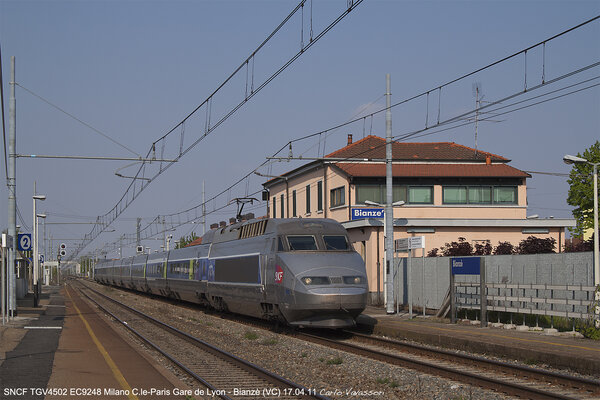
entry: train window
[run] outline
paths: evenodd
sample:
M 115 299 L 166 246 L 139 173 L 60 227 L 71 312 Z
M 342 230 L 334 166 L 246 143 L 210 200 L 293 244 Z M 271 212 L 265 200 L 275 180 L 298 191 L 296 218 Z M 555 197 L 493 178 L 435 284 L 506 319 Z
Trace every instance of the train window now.
M 343 235 L 324 235 L 323 237 L 326 249 L 327 250 L 348 250 L 348 243 L 346 237 Z
M 315 239 L 313 236 L 301 236 L 287 236 L 289 246 L 291 251 L 300 250 L 317 250 Z
M 277 242 L 278 240 L 278 244 L 277 251 L 281 252 L 285 251 L 285 250 L 282 239 L 281 237 L 278 237 Z

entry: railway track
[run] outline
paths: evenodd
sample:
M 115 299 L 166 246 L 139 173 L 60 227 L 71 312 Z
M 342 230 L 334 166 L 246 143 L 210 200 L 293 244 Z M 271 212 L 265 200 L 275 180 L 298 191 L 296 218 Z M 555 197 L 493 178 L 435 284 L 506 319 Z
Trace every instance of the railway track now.
M 459 382 L 522 398 L 533 399 L 600 399 L 600 381 L 560 374 L 554 372 L 492 360 L 485 358 L 396 341 L 369 335 L 346 331 L 341 339 L 339 332 L 334 339 L 325 335 L 313 335 L 302 332 L 285 330 L 282 333 L 307 341 L 390 364 L 408 368 L 436 376 L 441 376 Z M 225 316 L 224 318 L 262 329 L 273 328 L 263 322 L 239 316 Z
M 79 292 L 148 345 L 162 354 L 193 380 L 193 386 L 201 389 L 207 397 L 226 399 L 249 399 L 254 398 L 277 399 L 328 399 L 315 391 L 290 381 L 188 334 L 80 283 Z
M 388 363 L 417 370 L 432 375 L 441 376 L 464 383 L 527 399 L 600 399 L 600 382 L 593 380 L 497 361 L 475 356 L 462 354 L 351 332 L 344 332 L 349 337 L 342 339 L 332 339 L 324 336 L 304 333 L 295 333 L 296 337 L 343 351 Z

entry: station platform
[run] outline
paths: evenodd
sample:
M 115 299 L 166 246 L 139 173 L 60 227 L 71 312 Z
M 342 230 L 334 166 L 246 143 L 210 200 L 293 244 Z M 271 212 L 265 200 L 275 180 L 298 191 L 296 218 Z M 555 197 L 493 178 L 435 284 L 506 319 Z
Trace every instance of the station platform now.
M 0 325 L 0 399 L 98 399 L 102 398 L 121 399 L 185 399 L 185 396 L 173 396 L 174 388 L 183 389 L 181 382 L 170 372 L 148 356 L 134 349 L 123 336 L 93 310 L 73 289 L 63 286 L 44 287 L 39 307 L 33 308 L 27 299 L 18 303 L 17 316 L 4 326 Z
M 401 311 L 397 314 L 387 314 L 385 308 L 368 307 L 358 319 L 359 329 L 394 339 L 404 339 L 427 345 L 433 345 L 451 349 L 515 360 L 531 365 L 546 365 L 560 369 L 566 369 L 588 375 L 600 376 L 600 341 L 582 338 L 567 332 L 549 334 L 543 331 L 519 331 L 515 329 L 493 328 L 491 322 L 486 328 L 466 322 L 451 324 L 448 319 L 440 319 L 433 317 L 413 314 L 413 319 L 409 318 L 408 312 Z

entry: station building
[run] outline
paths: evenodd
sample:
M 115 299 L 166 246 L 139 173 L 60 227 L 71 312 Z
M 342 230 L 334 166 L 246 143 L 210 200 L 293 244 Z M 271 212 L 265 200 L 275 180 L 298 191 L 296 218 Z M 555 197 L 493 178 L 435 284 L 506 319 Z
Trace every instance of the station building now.
M 472 244 L 484 244 L 488 239 L 493 247 L 500 242 L 509 242 L 516 246 L 522 240 L 532 235 L 541 238 L 552 237 L 557 241 L 557 252 L 563 252 L 566 227 L 574 226 L 575 221 L 571 219 L 527 219 L 527 190 L 526 181 L 531 175 L 509 165 L 510 160 L 501 156 L 449 142 L 430 143 L 393 143 L 393 200 L 406 202 L 403 206 L 393 208 L 394 239 L 425 236 L 425 250 L 415 250 L 414 256 L 420 256 L 434 248 L 439 248 L 462 237 Z M 384 242 L 383 207 L 365 204 L 366 200 L 384 205 L 386 198 L 385 138 L 370 135 L 354 143 L 349 134 L 347 145 L 323 158 L 304 165 L 262 184 L 269 194 L 268 216 L 272 218 L 333 218 L 344 225 L 355 248 L 365 260 L 370 288 L 370 303 L 379 303 L 383 289 Z M 397 253 L 402 258 L 407 253 Z

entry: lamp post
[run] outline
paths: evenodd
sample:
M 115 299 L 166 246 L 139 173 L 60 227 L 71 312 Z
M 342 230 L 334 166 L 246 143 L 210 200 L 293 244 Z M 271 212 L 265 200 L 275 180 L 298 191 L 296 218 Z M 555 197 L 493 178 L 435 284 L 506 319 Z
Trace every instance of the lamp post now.
M 39 283 L 39 258 L 37 248 L 38 237 L 37 226 L 36 199 L 37 200 L 45 201 L 46 197 L 45 195 L 41 195 L 35 194 L 34 190 L 33 201 L 33 254 L 33 278 L 34 300 L 34 307 L 38 307 L 40 286 Z
M 35 249 L 37 253 L 38 267 L 39 271 L 38 273 L 38 277 L 41 282 L 44 282 L 44 278 L 43 269 L 40 264 L 40 256 L 38 244 L 39 242 L 39 229 L 38 218 L 41 218 L 45 220 L 46 216 L 46 214 L 38 214 L 40 213 L 36 214 L 36 218 L 35 222 L 36 226 L 37 239 L 35 245 Z M 39 288 L 41 294 L 41 284 Z
M 582 158 L 570 155 L 565 155 L 562 160 L 567 164 L 574 164 L 578 163 L 582 164 L 586 163 L 593 166 L 593 189 L 594 193 L 593 197 L 594 205 L 594 285 L 596 286 L 600 285 L 600 263 L 599 250 L 598 217 L 598 166 L 600 163 L 594 163 Z
M 384 283 L 384 303 L 388 309 L 393 309 L 393 301 L 391 302 L 392 306 L 391 308 L 387 307 L 388 305 L 388 284 L 386 266 L 390 264 L 390 271 L 393 271 L 393 255 L 390 260 L 389 254 L 393 254 L 393 249 L 388 249 L 388 243 L 392 243 L 393 247 L 393 214 L 392 216 L 392 240 L 388 242 L 386 238 L 387 238 L 387 216 L 384 216 L 383 220 L 384 242 L 384 251 L 386 259 L 382 267 L 382 272 Z M 364 201 L 365 204 L 380 207 L 385 207 L 385 205 L 369 200 Z M 398 201 L 391 204 L 390 210 L 393 210 L 393 207 L 400 207 L 406 203 L 403 201 Z M 390 292 L 393 293 L 393 286 Z

